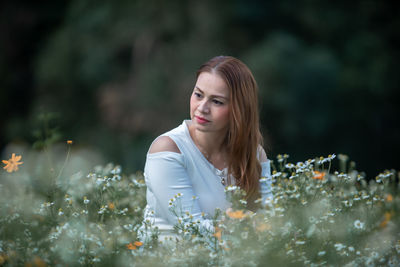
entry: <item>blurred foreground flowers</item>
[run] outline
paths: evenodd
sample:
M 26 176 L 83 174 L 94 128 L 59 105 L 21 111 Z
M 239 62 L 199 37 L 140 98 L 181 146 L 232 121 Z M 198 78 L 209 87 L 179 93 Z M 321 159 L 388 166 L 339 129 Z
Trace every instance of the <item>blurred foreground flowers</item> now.
M 327 265 L 368 266 L 382 265 L 395 266 L 400 265 L 400 206 L 398 174 L 393 171 L 386 171 L 369 181 L 360 173 L 353 169 L 344 156 L 338 156 L 341 172 L 330 170 L 334 155 L 295 163 L 288 162 L 289 155 L 279 155 L 273 165 L 273 198 L 266 203 L 259 203 L 260 207 L 255 213 L 247 210 L 243 192 L 235 186 L 227 187 L 226 195 L 233 202 L 231 208 L 226 211 L 218 211 L 212 221 L 214 230 L 202 228 L 198 222 L 193 220 L 190 210 L 184 210 L 179 207 L 179 195 L 172 197 L 170 205 L 177 217 L 176 236 L 160 238 L 152 220 L 145 221 L 145 226 L 152 234 L 145 240 L 141 240 L 140 233 L 146 203 L 145 196 L 146 187 L 141 173 L 126 175 L 118 165 L 110 164 L 95 167 L 90 171 L 84 172 L 65 163 L 54 163 L 56 169 L 49 171 L 39 164 L 28 165 L 26 157 L 24 168 L 12 176 L 4 171 L 0 174 L 0 265 L 18 266 L 22 265 L 43 266 L 87 265 L 102 266 L 163 266 L 168 265 L 265 266 L 323 266 Z M 13 162 L 18 162 L 21 158 L 13 154 Z M 262 178 L 259 182 L 265 182 L 267 178 Z
M 15 153 L 12 153 L 12 157 L 8 160 L 2 160 L 3 163 L 7 165 L 3 167 L 6 171 L 10 173 L 16 171 L 18 171 L 18 165 L 20 165 L 24 163 L 20 161 L 22 157 L 23 156 L 16 156 Z

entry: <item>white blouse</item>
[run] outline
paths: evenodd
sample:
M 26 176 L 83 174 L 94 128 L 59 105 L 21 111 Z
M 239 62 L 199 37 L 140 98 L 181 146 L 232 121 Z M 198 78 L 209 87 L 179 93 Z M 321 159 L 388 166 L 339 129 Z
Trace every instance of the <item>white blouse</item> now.
M 170 137 L 175 142 L 181 153 L 171 152 L 159 152 L 147 154 L 144 172 L 145 181 L 147 186 L 147 205 L 145 209 L 144 220 L 149 220 L 160 230 L 161 234 L 172 234 L 173 230 L 173 226 L 177 221 L 177 217 L 171 213 L 169 206 L 169 202 L 176 195 L 180 194 L 179 201 L 183 211 L 189 211 L 195 221 L 200 220 L 201 226 L 213 231 L 210 219 L 214 214 L 216 208 L 225 211 L 230 205 L 225 197 L 224 187 L 220 178 L 228 169 L 220 170 L 214 167 L 204 156 L 197 147 L 191 137 L 189 131 L 188 126 L 192 123 L 191 120 L 184 120 L 182 124 L 176 128 L 168 132 L 161 135 Z M 260 182 L 260 192 L 264 203 L 268 198 L 272 198 L 271 187 L 271 182 L 270 161 L 261 162 L 262 170 L 261 176 L 267 178 L 265 182 Z

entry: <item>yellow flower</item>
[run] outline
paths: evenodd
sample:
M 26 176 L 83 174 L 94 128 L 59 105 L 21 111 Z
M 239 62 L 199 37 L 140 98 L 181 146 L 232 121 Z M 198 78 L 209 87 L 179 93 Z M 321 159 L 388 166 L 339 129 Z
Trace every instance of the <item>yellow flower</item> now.
M 67 140 L 67 144 L 72 145 L 73 143 L 73 141 L 71 140 Z
M 324 179 L 325 174 L 324 172 L 314 171 L 315 175 L 314 175 L 313 179 L 322 180 Z
M 6 160 L 2 160 L 3 163 L 7 165 L 3 167 L 3 168 L 7 170 L 7 172 L 11 173 L 11 172 L 19 170 L 18 169 L 18 165 L 23 164 L 23 162 L 18 162 L 20 161 L 22 156 L 15 156 L 15 153 L 12 153 L 12 157 L 8 161 Z

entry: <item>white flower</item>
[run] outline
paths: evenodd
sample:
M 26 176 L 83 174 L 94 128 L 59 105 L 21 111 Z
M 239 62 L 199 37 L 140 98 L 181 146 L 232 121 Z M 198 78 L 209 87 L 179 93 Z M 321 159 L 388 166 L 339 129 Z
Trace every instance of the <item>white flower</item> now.
M 399 263 L 396 257 L 394 256 L 393 256 L 389 259 L 388 264 L 388 266 L 392 267 L 399 266 Z
M 400 254 L 400 243 L 397 243 L 395 246 L 395 248 L 398 254 Z
M 308 218 L 308 220 L 310 223 L 314 223 L 318 220 L 317 219 L 316 220 L 314 216 L 310 216 L 312 217 Z
M 374 261 L 372 258 L 367 258 L 365 262 L 365 266 L 369 266 L 374 267 L 375 266 Z
M 352 202 L 348 200 L 343 200 L 345 201 L 341 201 L 345 204 L 345 207 L 351 207 L 352 206 Z
M 340 243 L 336 243 L 334 246 L 337 251 L 339 251 L 345 248 L 346 248 L 346 246 Z
M 288 169 L 295 168 L 295 165 L 291 163 L 288 163 L 284 166 Z
M 320 253 L 319 251 L 317 255 L 319 256 L 322 256 L 326 254 L 326 251 L 320 251 Z
M 247 239 L 248 237 L 248 232 L 242 232 L 241 235 L 242 239 Z
M 283 174 L 280 172 L 274 172 L 272 175 L 273 179 L 274 178 L 281 176 Z
M 112 169 L 110 173 L 113 174 L 120 174 L 121 172 L 121 167 L 120 166 L 116 166 L 113 170 Z
M 118 211 L 118 214 L 122 215 L 126 215 L 126 212 L 128 212 L 128 208 L 124 208 L 123 210 Z M 154 211 L 152 211 L 150 212 L 151 216 L 154 214 Z
M 377 259 L 379 257 L 379 253 L 375 251 L 372 251 L 371 253 L 371 257 Z
M 100 262 L 101 261 L 100 258 L 96 257 L 95 256 L 92 260 L 92 262 Z
M 104 214 L 107 210 L 107 209 L 104 205 L 99 209 L 98 214 Z
M 238 188 L 239 187 L 230 185 L 225 188 L 225 192 L 234 191 L 238 189 Z
M 354 221 L 354 227 L 357 229 L 363 229 L 364 227 L 364 223 L 359 220 L 355 220 L 357 221 Z
M 88 205 L 87 204 L 91 201 L 88 199 L 87 199 L 86 195 L 84 198 L 84 204 Z
M 213 259 L 217 257 L 218 255 L 216 253 L 210 252 L 209 255 L 210 258 Z
M 308 229 L 306 233 L 306 235 L 308 238 L 312 236 L 316 229 L 316 225 L 314 224 L 312 224 Z
M 238 201 L 242 204 L 246 205 L 247 203 L 247 201 L 243 199 L 241 199 Z

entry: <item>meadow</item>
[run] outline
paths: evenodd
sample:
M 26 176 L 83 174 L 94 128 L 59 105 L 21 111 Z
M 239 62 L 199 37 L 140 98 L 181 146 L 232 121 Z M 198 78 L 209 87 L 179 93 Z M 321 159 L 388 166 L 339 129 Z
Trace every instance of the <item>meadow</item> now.
M 85 160 L 92 155 L 78 155 L 71 152 L 74 145 L 71 140 L 66 143 L 37 152 L 10 153 L 9 159 L 4 159 L 0 175 L 0 266 L 163 266 L 167 265 L 184 266 L 400 266 L 400 220 L 399 173 L 394 170 L 386 170 L 374 177 L 367 177 L 357 170 L 346 155 L 330 155 L 293 163 L 287 155 L 278 155 L 272 162 L 273 199 L 264 204 L 255 212 L 247 210 L 243 191 L 234 186 L 226 187 L 226 196 L 233 204 L 228 211 L 217 211 L 213 219 L 214 230 L 203 229 L 190 213 L 179 208 L 180 195 L 172 196 L 170 201 L 171 211 L 177 215 L 176 238 L 158 239 L 158 230 L 151 219 L 143 222 L 143 214 L 146 203 L 146 186 L 142 172 L 127 175 L 121 166 L 112 163 L 90 166 Z M 333 162 L 337 162 L 338 170 L 332 170 Z M 142 236 L 143 227 L 149 234 Z M 264 182 L 269 178 L 261 177 L 260 182 Z

